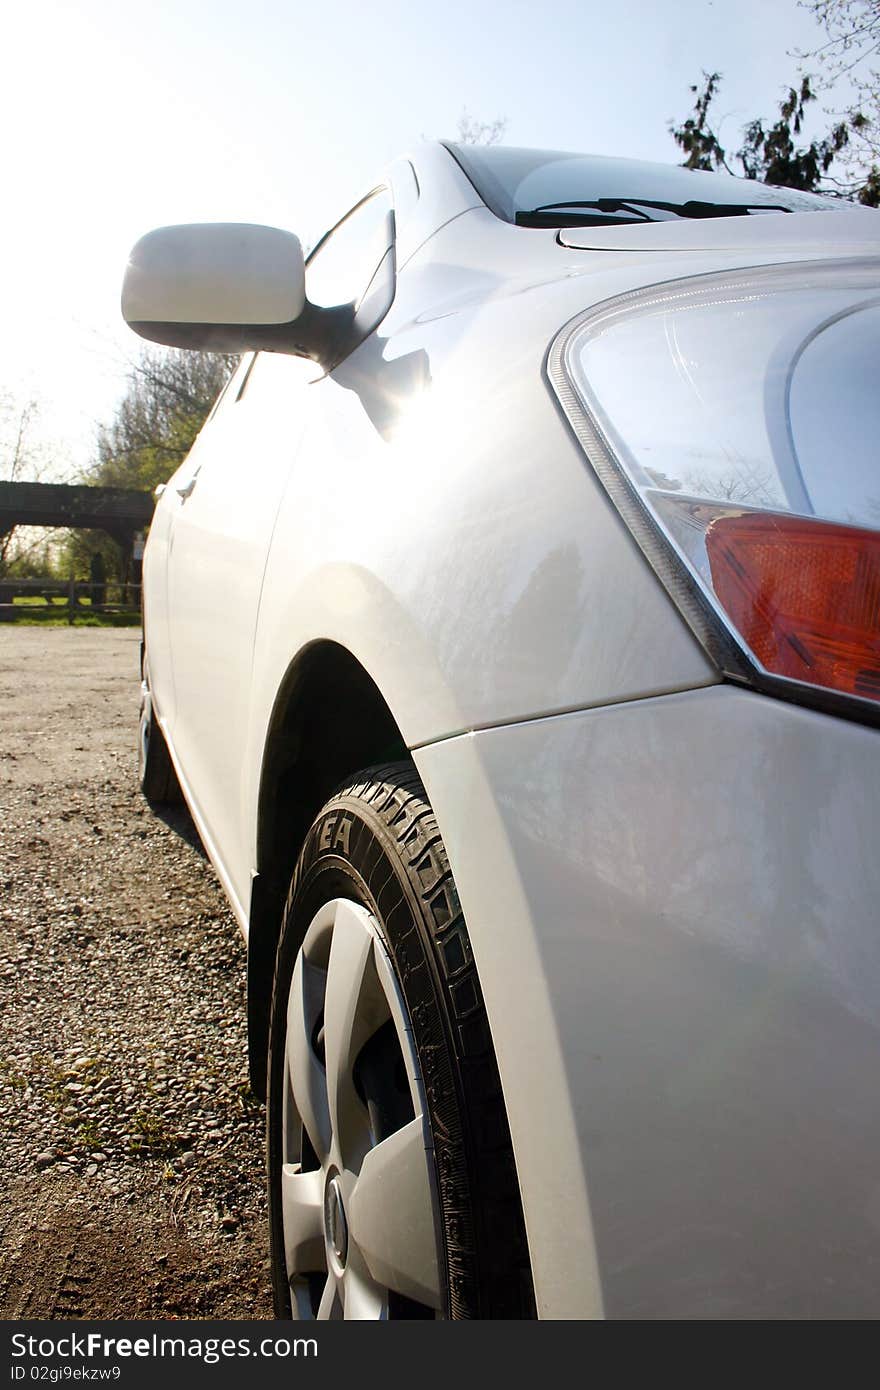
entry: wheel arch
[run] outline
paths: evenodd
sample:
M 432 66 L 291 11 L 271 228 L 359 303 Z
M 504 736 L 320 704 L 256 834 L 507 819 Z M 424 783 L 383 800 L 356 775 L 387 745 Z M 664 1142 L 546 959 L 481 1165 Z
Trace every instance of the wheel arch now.
M 259 1096 L 265 1093 L 269 1010 L 275 957 L 283 907 L 293 869 L 308 829 L 318 811 L 339 784 L 364 766 L 410 757 L 403 735 L 381 691 L 362 664 L 342 645 L 329 639 L 310 642 L 290 663 L 275 697 L 261 759 L 257 812 L 256 875 L 253 880 L 249 915 L 247 989 L 249 1067 L 252 1087 Z

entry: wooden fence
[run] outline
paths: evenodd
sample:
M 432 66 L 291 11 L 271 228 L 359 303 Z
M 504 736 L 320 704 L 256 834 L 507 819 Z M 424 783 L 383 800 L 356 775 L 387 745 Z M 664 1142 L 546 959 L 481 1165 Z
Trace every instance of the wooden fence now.
M 72 624 L 76 616 L 88 613 L 131 614 L 140 612 L 140 585 L 111 580 L 99 585 L 73 579 L 61 580 L 46 578 L 12 579 L 0 579 L 0 622 L 7 622 L 23 616 L 40 617 L 49 612 L 66 615 L 68 623 Z M 15 603 L 16 598 L 32 600 L 28 603 Z

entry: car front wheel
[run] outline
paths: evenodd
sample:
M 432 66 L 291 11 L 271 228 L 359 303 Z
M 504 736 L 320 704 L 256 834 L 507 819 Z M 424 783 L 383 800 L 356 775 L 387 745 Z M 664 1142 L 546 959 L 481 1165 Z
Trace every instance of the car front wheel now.
M 138 772 L 140 787 L 145 797 L 152 805 L 177 804 L 183 799 L 177 777 L 162 730 L 155 715 L 148 679 L 142 680 L 138 738 Z
M 269 1207 L 275 1304 L 277 1316 L 340 1318 L 520 1317 L 533 1315 L 533 1300 L 518 1187 L 499 1078 L 475 965 L 442 840 L 423 788 L 410 763 L 369 770 L 325 805 L 310 829 L 292 880 L 278 949 L 270 1031 L 268 1110 Z

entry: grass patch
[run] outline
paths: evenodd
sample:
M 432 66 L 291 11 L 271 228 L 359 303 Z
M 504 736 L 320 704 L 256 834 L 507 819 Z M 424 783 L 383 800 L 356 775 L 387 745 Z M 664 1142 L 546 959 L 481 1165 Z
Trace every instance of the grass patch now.
M 163 1116 L 142 1108 L 136 1112 L 129 1124 L 129 1133 L 127 1137 L 127 1147 L 130 1154 L 138 1156 L 150 1155 L 168 1157 L 177 1152 L 180 1146 L 172 1130 Z
M 5 1058 L 0 1060 L 0 1075 L 5 1083 L 14 1090 L 24 1090 L 29 1083 L 27 1075 L 21 1071 L 12 1063 Z
M 63 605 L 67 603 L 67 594 L 59 593 L 50 595 L 45 598 L 41 594 L 25 595 L 17 595 L 12 599 L 14 606 L 29 607 L 35 607 L 42 609 L 58 604 Z
M 132 611 L 111 612 L 105 613 L 77 612 L 71 625 L 68 621 L 65 611 L 58 606 L 44 607 L 24 607 L 21 615 L 17 614 L 9 620 L 11 625 L 20 626 L 37 626 L 60 627 L 68 626 L 87 627 L 140 627 L 141 617 L 140 612 Z

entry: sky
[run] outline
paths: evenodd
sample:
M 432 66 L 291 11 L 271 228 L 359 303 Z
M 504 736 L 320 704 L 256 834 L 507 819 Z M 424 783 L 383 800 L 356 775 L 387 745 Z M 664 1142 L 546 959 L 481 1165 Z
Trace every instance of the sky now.
M 119 318 L 119 290 L 129 248 L 145 231 L 166 223 L 219 220 L 261 222 L 289 228 L 310 244 L 370 186 L 386 164 L 424 138 L 454 137 L 463 109 L 479 121 L 507 117 L 505 143 L 680 162 L 667 126 L 688 114 L 702 70 L 719 69 L 725 77 L 717 109 L 722 140 L 735 147 L 742 124 L 756 114 L 770 114 L 797 67 L 790 50 L 817 42 L 816 23 L 794 0 L 445 0 L 375 0 L 371 5 L 351 0 L 151 0 L 29 0 L 5 18 L 0 74 L 4 211 L 0 224 L 0 395 L 40 401 L 39 441 L 51 457 L 54 476 L 69 476 L 92 460 L 96 425 L 110 418 L 139 343 Z

